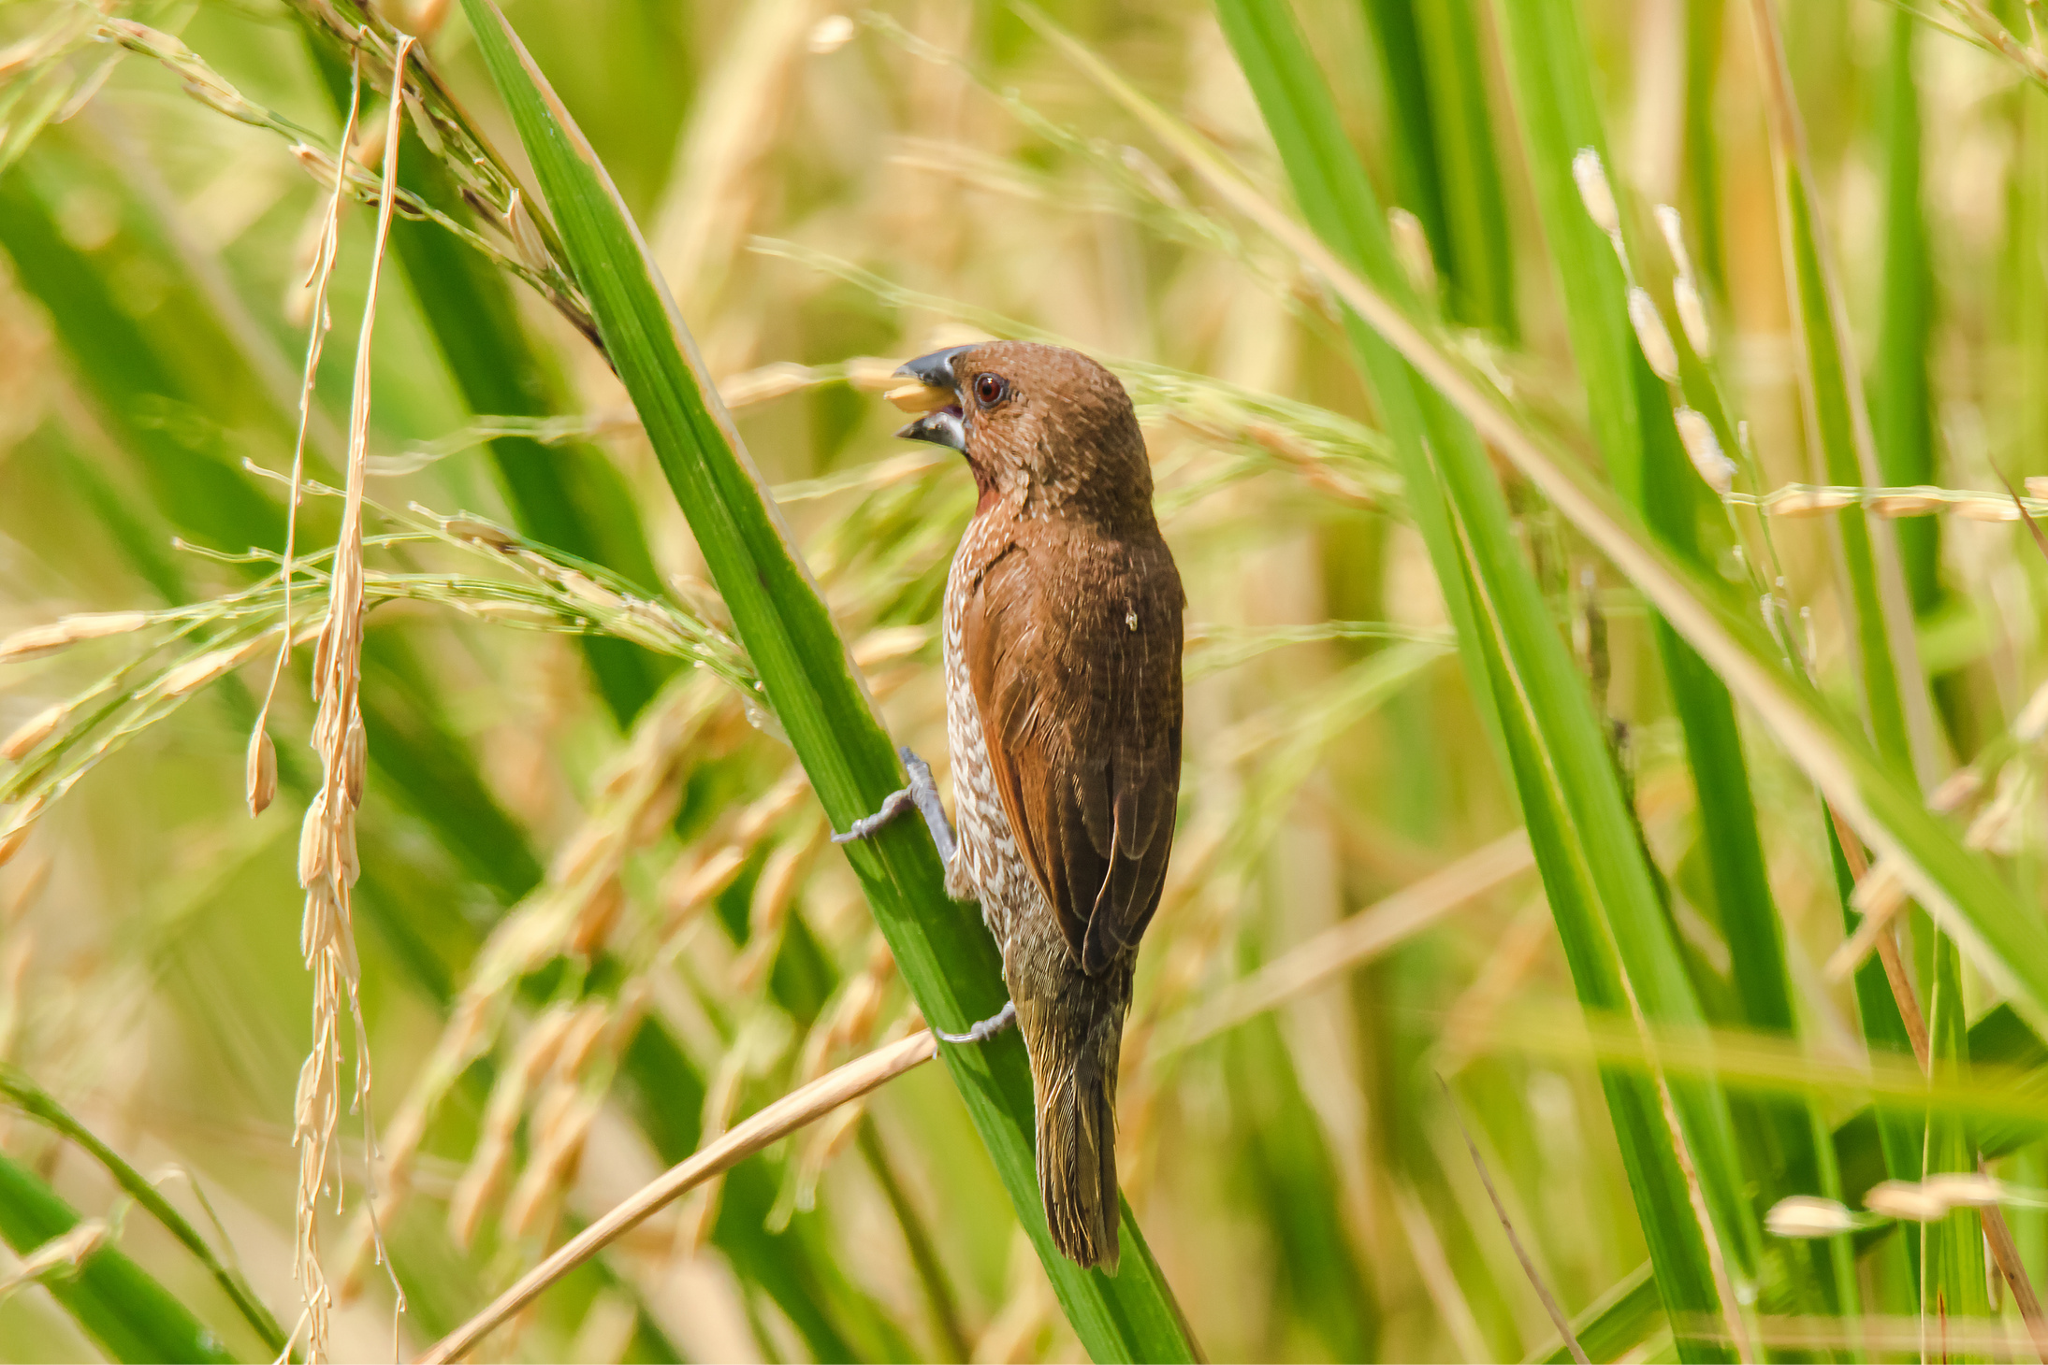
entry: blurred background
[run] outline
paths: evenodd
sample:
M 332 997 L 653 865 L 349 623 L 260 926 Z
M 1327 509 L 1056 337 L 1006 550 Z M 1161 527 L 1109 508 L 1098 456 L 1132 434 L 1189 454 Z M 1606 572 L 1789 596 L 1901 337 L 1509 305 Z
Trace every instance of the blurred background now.
M 1188 745 L 1175 869 L 1148 939 L 1126 1048 L 1119 1146 L 1126 1195 L 1212 1359 L 1488 1360 L 1550 1349 L 1555 1333 L 1479 1182 L 1460 1114 L 1533 1258 L 1574 1313 L 1624 1284 L 1647 1256 L 1575 994 L 1421 543 L 1320 281 L 1221 208 L 1067 60 L 998 4 L 514 0 L 506 13 L 617 181 L 898 738 L 949 790 L 933 622 L 972 484 L 945 452 L 891 441 L 893 364 L 945 343 L 1017 334 L 1101 358 L 1137 398 L 1188 597 Z M 620 387 L 597 352 L 535 292 L 429 223 L 399 222 L 371 362 L 372 569 L 363 703 L 371 755 L 354 901 L 386 1236 L 415 1351 L 469 1315 L 544 1250 L 744 1114 L 917 1022 L 856 885 L 788 748 L 749 698 L 701 560 Z M 279 801 L 252 820 L 242 779 L 271 652 L 185 693 L 165 678 L 236 631 L 238 606 L 284 543 L 284 486 L 330 161 L 293 153 L 338 145 L 348 66 L 275 0 L 0 4 L 0 637 L 79 613 L 148 612 L 61 651 L 0 663 L 0 735 L 47 716 L 76 741 L 53 766 L 22 752 L 4 777 L 49 798 L 0 870 L 0 1056 L 57 1098 L 235 1258 L 289 1329 L 296 1160 L 292 1116 L 314 989 L 299 952 L 298 825 L 317 766 L 303 649 L 269 713 Z M 568 1279 L 478 1358 L 652 1360 L 1073 1359 L 1081 1354 L 947 1077 L 925 1068 L 692 1193 Z M 1920 428 L 1934 467 L 1901 481 L 1986 490 L 2048 465 L 2048 108 L 2013 65 L 1880 0 L 1808 0 L 1782 20 L 1859 354 L 1875 367 L 1889 327 L 1909 361 L 1872 371 L 1872 407 Z M 1584 426 L 1558 287 L 1538 224 L 1487 0 L 1304 0 L 1297 10 L 1383 196 L 1469 354 L 1561 427 Z M 1748 7 L 1715 0 L 1584 0 L 1611 174 L 1630 196 L 1677 205 L 1717 318 L 1723 376 L 1772 485 L 1809 478 Z M 1706 882 L 1681 744 L 1637 596 L 1517 482 L 1517 530 L 1619 734 L 1644 834 L 1702 995 L 1727 994 L 1732 949 Z M 1928 673 L 1960 753 L 2003 728 L 2039 673 L 2042 563 L 2020 529 L 1944 518 L 1902 523 Z M 1145 1 L 1047 7 L 1132 82 L 1285 195 L 1257 107 L 1208 7 Z M 1809 784 L 1767 743 L 1749 754 L 1791 979 L 1819 1056 L 1862 1055 L 1852 993 L 1819 967 L 1842 935 L 1821 815 Z M 93 1160 L 13 1111 L 0 1111 L 0 1153 L 118 1241 L 242 1357 L 271 1354 L 198 1265 Z M 321 1254 L 341 1300 L 332 1351 L 361 1359 L 392 1349 L 394 1277 L 371 1263 L 358 1117 L 343 1116 Z M 558 574 L 528 571 L 462 529 L 514 525 L 535 541 L 607 565 L 702 633 L 709 668 L 590 632 L 608 627 Z M 309 477 L 336 483 L 374 213 L 348 206 L 310 425 Z M 431 0 L 382 8 L 430 57 L 499 152 L 525 167 L 460 13 Z M 1803 581 L 1823 684 L 1849 685 L 1819 521 L 1781 528 L 1787 575 Z M 0 1359 L 61 1360 L 98 1350 L 43 1288 L 0 1296 Z M 91 38 L 118 16 L 164 36 L 169 62 Z M 400 179 L 464 213 L 409 131 Z M 2037 886 L 2038 802 L 2008 848 L 2023 886 Z M 321 550 L 336 534 L 335 498 L 306 504 L 297 542 Z M 2048 1244 L 2039 1214 L 2013 1215 L 2037 1278 Z

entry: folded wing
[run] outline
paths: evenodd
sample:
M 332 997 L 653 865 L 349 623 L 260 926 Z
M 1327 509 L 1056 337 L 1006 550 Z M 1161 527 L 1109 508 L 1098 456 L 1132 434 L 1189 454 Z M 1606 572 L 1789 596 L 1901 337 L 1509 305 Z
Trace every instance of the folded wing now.
M 984 573 L 962 612 L 962 646 L 998 789 L 1023 858 L 1050 903 L 1063 937 L 1085 972 L 1098 975 L 1140 939 L 1159 903 L 1172 842 L 1180 766 L 1182 591 L 1165 544 L 1156 539 L 1092 545 L 1086 554 L 1029 553 L 1015 546 Z

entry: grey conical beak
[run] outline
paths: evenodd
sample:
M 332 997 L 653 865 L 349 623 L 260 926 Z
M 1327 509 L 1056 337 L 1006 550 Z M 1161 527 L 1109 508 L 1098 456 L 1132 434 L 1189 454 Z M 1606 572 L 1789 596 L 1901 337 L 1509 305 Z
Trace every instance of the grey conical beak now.
M 957 382 L 953 370 L 953 359 L 974 347 L 962 345 L 933 352 L 909 361 L 895 372 L 899 376 L 914 378 L 926 385 L 934 388 L 957 389 Z
M 966 434 L 961 414 L 957 407 L 947 407 L 928 413 L 902 428 L 896 434 L 899 438 L 931 442 L 964 453 Z
M 965 453 L 966 438 L 961 408 L 956 403 L 927 413 L 897 432 L 899 438 L 926 441 Z M 957 383 L 953 370 L 953 360 L 973 347 L 958 346 L 927 354 L 910 361 L 896 371 L 897 375 L 912 378 L 931 388 L 957 392 Z

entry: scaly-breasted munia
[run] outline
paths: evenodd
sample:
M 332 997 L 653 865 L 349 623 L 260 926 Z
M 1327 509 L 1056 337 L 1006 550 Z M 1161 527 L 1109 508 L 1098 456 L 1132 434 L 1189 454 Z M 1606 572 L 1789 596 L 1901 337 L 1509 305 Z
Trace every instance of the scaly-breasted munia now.
M 913 786 L 846 837 L 858 837 L 913 798 L 922 806 L 947 859 L 946 889 L 958 899 L 977 899 L 1001 951 L 1011 1007 L 961 1039 L 985 1037 L 1014 1014 L 1028 1052 L 1035 1086 L 1038 1177 L 1049 1227 L 1058 1249 L 1080 1265 L 1116 1268 L 1119 1210 L 1114 1144 L 1119 1049 L 1138 943 L 1159 903 L 1174 832 L 1181 755 L 1183 585 L 1153 512 L 1150 464 L 1131 402 L 1115 376 L 1075 351 L 1018 341 L 941 350 L 908 363 L 911 405 L 931 410 L 899 434 L 961 450 L 980 495 L 953 562 L 944 599 L 943 654 L 959 842 L 953 850 L 926 770 L 912 759 Z

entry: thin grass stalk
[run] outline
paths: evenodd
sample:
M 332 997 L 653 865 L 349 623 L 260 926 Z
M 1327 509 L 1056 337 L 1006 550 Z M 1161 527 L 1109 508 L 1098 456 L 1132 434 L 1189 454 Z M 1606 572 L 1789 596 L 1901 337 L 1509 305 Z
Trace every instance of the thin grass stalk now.
M 1946 1338 L 1947 1323 L 1952 1318 L 1981 1318 L 1989 1315 L 1983 1235 L 1975 1210 L 1963 1208 L 1921 1225 L 1921 1319 L 1928 1334 L 1922 1349 L 1932 1356 L 1949 1357 L 1957 1353 Z M 1960 965 L 1953 939 L 1935 934 L 1932 946 L 1933 986 L 1929 1008 L 1930 1082 L 1955 1080 L 1966 1073 L 1969 1061 Z M 1977 1150 L 1969 1118 L 1934 1103 L 1928 1104 L 1923 1178 L 1942 1172 L 1974 1172 L 1977 1168 Z
M 1353 337 L 1403 459 L 1410 494 L 1448 600 L 1469 592 L 1472 610 L 1458 619 L 1462 641 L 1481 657 L 1539 863 L 1581 997 L 1595 1008 L 1618 1010 L 1639 998 L 1651 1017 L 1698 1018 L 1652 887 L 1587 700 L 1507 527 L 1501 492 L 1471 429 L 1357 321 Z M 1715 1267 L 1728 1235 L 1745 1279 L 1754 1261 L 1754 1236 L 1740 1232 L 1743 1217 L 1724 1097 L 1712 1083 L 1688 1079 L 1674 1096 L 1685 1135 L 1675 1135 L 1655 1087 L 1637 1078 L 1602 1074 L 1631 1182 L 1667 1293 L 1690 1311 L 1736 1311 Z M 1397 277 L 1369 188 L 1340 130 L 1302 39 L 1285 15 L 1225 2 L 1219 14 L 1275 136 L 1299 197 L 1317 229 L 1384 282 Z M 1161 131 L 1162 117 L 1068 39 L 1070 54 Z M 1688 1172 L 1696 1172 L 1712 1217 L 1700 1222 Z M 1185 156 L 1186 142 L 1174 127 L 1167 136 Z
M 167 1200 L 153 1184 L 81 1122 L 27 1074 L 12 1066 L 0 1064 L 0 1098 L 75 1144 L 103 1166 L 123 1192 L 144 1208 L 201 1263 L 269 1351 L 283 1355 L 287 1350 L 286 1333 L 237 1269 L 222 1262 L 202 1234 Z
M 1802 359 L 1802 394 L 1809 447 L 1833 483 L 1873 483 L 1879 479 L 1880 467 L 1843 305 L 1821 227 L 1803 126 L 1782 48 L 1772 0 L 1751 0 L 1750 11 L 1759 53 L 1776 181 L 1782 248 Z M 1943 761 L 1913 627 L 1914 616 L 1893 525 L 1883 519 L 1849 514 L 1835 518 L 1839 549 L 1854 608 L 1857 666 L 1872 734 L 1879 752 L 1929 789 L 1941 778 Z
M 1588 1357 L 1570 1321 L 1543 1278 L 1516 1231 L 1456 1098 L 1440 1074 L 1437 1079 L 1487 1195 L 1526 1277 L 1561 1336 L 1571 1359 L 1578 1365 L 1589 1365 Z
M 224 1362 L 233 1360 L 215 1333 L 168 1290 L 110 1242 L 118 1238 L 120 1220 L 85 1219 L 44 1182 L 20 1164 L 0 1154 L 0 1238 L 23 1260 L 24 1281 L 42 1284 L 100 1350 L 111 1359 L 141 1365 L 151 1362 Z
M 312 294 L 307 344 L 298 401 L 298 420 L 291 463 L 283 556 L 279 571 L 283 592 L 283 627 L 277 656 L 252 730 L 246 782 L 247 801 L 252 817 L 262 814 L 274 794 L 276 758 L 267 729 L 268 717 L 293 649 L 292 606 L 298 514 L 302 502 L 307 437 L 312 418 L 320 356 L 331 325 L 328 291 L 337 255 L 341 207 L 345 186 L 344 168 L 348 165 L 360 110 L 361 74 L 359 57 L 351 62 L 349 93 L 335 176 L 308 279 Z
M 804 1086 L 747 1118 L 601 1216 L 522 1276 L 492 1302 L 420 1356 L 416 1365 L 439 1365 L 459 1359 L 558 1280 L 675 1199 L 755 1153 L 936 1056 L 939 1045 L 927 1029 L 863 1056 Z
M 1572 1320 L 1572 1331 L 1590 1357 L 1604 1361 L 1621 1359 L 1637 1348 L 1667 1323 L 1651 1265 L 1647 1262 L 1600 1295 Z M 1540 1348 L 1528 1358 L 1549 1365 L 1572 1365 L 1575 1359 L 1568 1344 L 1560 1337 L 1554 1345 Z
M 1533 0 L 1496 7 L 1537 196 L 1597 437 L 1616 487 L 1672 551 L 1706 572 L 1716 547 L 1703 542 L 1702 527 L 1716 519 L 1711 490 L 1687 458 L 1675 426 L 1672 395 L 1647 361 L 1628 317 L 1634 251 L 1605 172 L 1604 141 L 1590 61 L 1574 4 L 1564 0 Z M 1683 731 L 1714 895 L 1729 945 L 1740 1018 L 1749 1027 L 1795 1034 L 1796 1015 L 1783 942 L 1731 697 L 1697 653 L 1658 615 L 1652 632 Z M 1758 1118 L 1776 1141 L 1743 1145 L 1744 1170 L 1766 1190 L 1790 1195 L 1784 1172 L 1812 1172 L 1824 1197 L 1837 1198 L 1824 1121 L 1811 1107 L 1766 1101 Z M 1853 1312 L 1857 1296 L 1853 1254 L 1845 1237 L 1799 1250 L 1817 1274 L 1778 1288 L 1796 1304 L 1819 1311 Z M 1701 324 L 1686 328 L 1695 352 L 1711 351 Z M 1694 287 L 1689 260 L 1680 257 L 1682 287 Z

